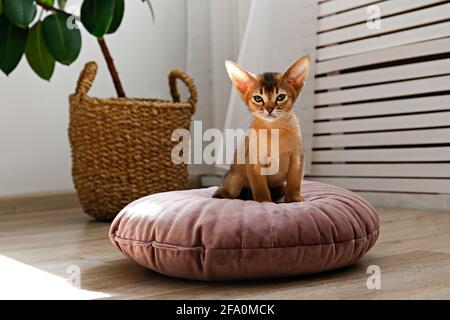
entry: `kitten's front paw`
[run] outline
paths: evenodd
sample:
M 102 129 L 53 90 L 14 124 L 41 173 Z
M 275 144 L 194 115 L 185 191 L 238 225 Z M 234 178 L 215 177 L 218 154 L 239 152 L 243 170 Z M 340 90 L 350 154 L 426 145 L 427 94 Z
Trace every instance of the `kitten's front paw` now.
M 214 198 L 221 199 L 227 198 L 227 195 L 224 193 L 218 192 L 216 191 L 213 195 L 212 197 Z
M 216 190 L 217 191 L 213 194 L 213 198 L 224 199 L 232 199 L 233 197 L 229 194 L 225 188 L 220 187 L 220 188 Z
M 286 203 L 298 202 L 302 202 L 306 200 L 300 195 L 286 195 L 284 201 Z

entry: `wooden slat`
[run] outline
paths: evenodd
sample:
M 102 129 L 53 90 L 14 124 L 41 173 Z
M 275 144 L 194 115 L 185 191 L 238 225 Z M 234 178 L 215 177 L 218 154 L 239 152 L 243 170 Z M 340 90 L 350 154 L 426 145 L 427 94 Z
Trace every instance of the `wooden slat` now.
M 445 22 L 437 24 L 413 29 L 380 36 L 375 38 L 371 38 L 323 48 L 317 50 L 317 59 L 320 61 L 339 57 L 348 56 L 360 53 L 369 52 L 375 50 L 389 48 L 429 40 L 441 38 L 450 36 L 450 22 Z
M 433 161 L 450 161 L 450 147 L 432 147 L 428 148 L 402 148 L 396 149 L 392 148 L 386 149 L 377 149 L 335 150 L 313 151 L 312 156 L 312 161 L 315 162 L 378 162 L 410 162 Z
M 450 163 L 427 163 L 425 164 L 319 164 L 312 165 L 311 176 L 347 176 L 382 177 L 415 177 L 438 178 L 445 178 L 450 177 Z
M 357 191 L 372 191 L 395 192 L 407 192 L 430 193 L 450 193 L 450 179 L 402 179 L 398 178 L 394 179 L 384 178 L 315 178 L 310 180 L 322 181 L 326 183 L 333 184 Z
M 449 19 L 450 3 L 440 5 L 426 9 L 413 11 L 412 12 L 381 19 L 382 28 L 368 28 L 366 22 L 353 26 L 330 31 L 319 34 L 317 40 L 317 46 L 325 46 L 334 44 L 363 38 L 372 37 L 378 35 L 419 26 Z
M 386 68 L 381 68 L 374 70 L 358 72 L 320 78 L 316 78 L 316 90 L 320 90 L 337 88 L 379 83 L 410 79 L 421 78 L 441 75 L 450 74 L 450 59 L 443 59 L 441 60 L 431 61 L 404 65 Z
M 320 4 L 319 7 L 319 15 L 320 17 L 328 15 L 335 13 L 344 11 L 363 6 L 369 4 L 375 3 L 381 1 L 379 0 L 331 0 L 333 1 L 328 1 Z
M 367 11 L 368 5 L 363 7 L 338 14 L 325 17 L 318 20 L 318 31 L 324 31 L 329 30 L 365 21 L 366 21 L 368 16 Z M 404 12 L 409 10 L 418 9 L 430 5 L 447 1 L 445 0 L 390 0 L 376 4 L 380 7 L 383 17 Z
M 399 145 L 421 144 L 444 143 L 450 143 L 450 129 L 440 129 L 418 130 L 391 132 L 374 133 L 352 134 L 340 135 L 318 136 L 314 137 L 313 142 L 314 148 L 331 148 L 344 147 L 367 146 Z
M 319 120 L 340 118 L 363 117 L 368 116 L 385 115 L 429 111 L 450 110 L 450 95 L 443 95 L 441 96 L 437 96 L 409 99 L 386 101 L 370 103 L 328 107 L 316 108 L 314 111 L 314 119 Z
M 327 133 L 358 132 L 371 131 L 377 131 L 403 129 L 424 128 L 450 126 L 450 112 L 440 112 L 436 113 L 431 113 L 415 115 L 398 116 L 377 118 L 338 121 L 320 122 L 314 124 L 314 134 Z
M 450 38 L 443 38 L 445 39 L 440 39 L 428 41 L 406 45 L 364 53 L 320 62 L 316 64 L 316 74 L 318 75 L 341 70 L 358 67 L 398 60 L 450 52 Z
M 400 82 L 396 83 L 379 85 L 353 89 L 334 91 L 316 94 L 316 106 L 368 100 L 386 98 L 398 97 L 417 94 L 445 91 L 450 89 L 450 76 L 442 76 L 433 78 Z

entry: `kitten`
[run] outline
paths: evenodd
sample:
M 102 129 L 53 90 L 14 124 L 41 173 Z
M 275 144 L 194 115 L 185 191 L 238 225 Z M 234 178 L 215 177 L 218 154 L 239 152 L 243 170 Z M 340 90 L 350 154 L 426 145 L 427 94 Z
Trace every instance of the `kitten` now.
M 301 194 L 301 184 L 304 173 L 304 159 L 303 142 L 301 136 L 301 129 L 297 118 L 293 110 L 294 104 L 304 85 L 310 69 L 310 56 L 305 56 L 295 61 L 283 74 L 267 72 L 256 76 L 248 72 L 234 62 L 226 61 L 225 66 L 232 82 L 253 116 L 251 127 L 255 133 L 262 129 L 266 129 L 268 133 L 267 145 L 270 145 L 270 129 L 279 129 L 279 153 L 271 152 L 270 157 L 273 161 L 278 161 L 278 172 L 271 175 L 261 175 L 261 169 L 265 166 L 260 159 L 252 163 L 248 161 L 248 147 L 245 150 L 245 163 L 239 163 L 235 152 L 234 162 L 226 175 L 222 184 L 213 196 L 217 198 L 244 199 L 249 198 L 261 202 L 271 202 L 273 198 L 285 195 L 284 202 L 299 202 L 304 200 Z M 248 146 L 248 136 L 243 143 Z M 251 198 L 247 195 L 251 190 Z

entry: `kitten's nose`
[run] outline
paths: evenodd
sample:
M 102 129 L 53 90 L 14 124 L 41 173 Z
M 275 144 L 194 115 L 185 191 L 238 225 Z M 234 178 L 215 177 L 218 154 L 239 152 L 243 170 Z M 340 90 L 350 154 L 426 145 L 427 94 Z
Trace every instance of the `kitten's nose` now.
M 275 109 L 272 107 L 267 107 L 266 109 L 270 115 L 273 111 Z

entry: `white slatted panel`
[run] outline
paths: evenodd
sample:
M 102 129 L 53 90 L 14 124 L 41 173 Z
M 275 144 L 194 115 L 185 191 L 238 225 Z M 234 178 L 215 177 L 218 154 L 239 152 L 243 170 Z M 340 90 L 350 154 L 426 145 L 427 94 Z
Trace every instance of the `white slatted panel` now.
M 385 68 L 381 68 L 373 70 L 358 72 L 320 78 L 316 79 L 316 90 L 339 88 L 370 84 L 381 83 L 391 81 L 404 80 L 425 77 L 450 74 L 450 59 L 442 59 L 440 60 L 418 63 L 413 63 L 400 66 Z
M 401 178 L 403 179 L 395 178 L 367 178 L 318 178 L 314 180 L 337 185 L 357 191 L 366 191 L 364 192 L 375 190 L 385 192 L 400 192 L 425 193 L 450 194 L 450 185 L 447 179 L 413 179 Z
M 450 51 L 450 38 L 445 38 L 441 39 L 409 44 L 402 46 L 370 51 L 366 53 L 325 61 L 320 61 L 316 66 L 316 74 L 320 75 L 331 72 L 346 69 L 365 66 L 373 64 L 393 61 L 403 59 L 423 57 L 429 55 L 445 53 Z
M 353 89 L 332 91 L 323 93 L 316 94 L 316 106 L 354 102 L 365 100 L 392 98 L 417 94 L 432 93 L 449 90 L 450 76 L 443 76 L 441 77 L 429 78 L 409 81 L 399 82 Z
M 450 1 L 438 0 L 332 0 L 319 2 L 318 41 L 316 68 L 316 89 L 314 114 L 312 166 L 309 178 L 343 186 L 343 187 L 370 195 L 371 200 L 377 199 L 376 193 L 385 201 L 389 192 L 394 198 L 398 193 L 406 200 L 408 194 L 450 194 Z M 369 18 L 368 5 L 378 5 L 383 15 L 380 29 L 369 30 L 365 21 Z
M 314 119 L 318 120 L 347 118 L 364 117 L 413 113 L 432 111 L 448 110 L 450 103 L 450 95 L 439 95 L 437 96 L 408 99 L 392 100 L 379 102 L 359 103 L 344 106 L 334 107 L 328 107 L 316 108 L 314 112 Z
M 417 162 L 422 162 L 443 161 L 450 162 L 450 147 L 438 147 L 416 148 L 413 147 L 409 148 L 389 148 L 367 149 L 345 150 L 334 150 L 314 151 L 312 162 L 364 162 L 368 163 L 399 162 L 407 162 L 413 160 Z
M 441 38 L 450 36 L 450 22 L 444 22 L 423 27 L 385 34 L 378 37 L 374 37 L 355 41 L 348 42 L 343 44 L 321 48 L 317 50 L 318 61 L 335 58 L 382 49 L 429 40 Z
M 365 6 L 357 9 L 348 11 L 338 15 L 333 15 L 325 17 L 319 20 L 318 29 L 320 32 L 342 27 L 366 21 L 367 7 Z M 445 2 L 445 0 L 390 0 L 379 3 L 379 6 L 384 16 L 392 15 L 407 11 L 416 9 L 441 2 Z
M 443 129 L 413 130 L 403 131 L 376 132 L 374 133 L 342 134 L 337 134 L 321 136 L 316 136 L 314 139 L 314 144 L 315 148 L 337 148 L 354 147 L 393 146 L 406 145 L 429 144 L 433 144 L 437 143 L 442 144 L 448 144 L 450 137 L 450 128 L 445 128 Z M 411 159 L 412 162 L 415 159 Z
M 450 126 L 450 111 L 445 112 L 441 112 L 390 117 L 384 117 L 364 119 L 342 121 L 320 122 L 315 124 L 314 129 L 314 133 L 331 133 L 354 132 L 377 131 L 393 130 L 415 128 L 426 128 L 433 127 Z
M 409 177 L 413 176 L 415 177 L 438 178 L 450 178 L 450 163 L 416 164 L 402 163 L 400 164 L 341 164 L 319 165 L 315 165 L 312 171 L 312 175 L 329 176 L 360 177 Z
M 324 2 L 319 5 L 319 16 L 322 17 L 328 15 L 333 14 L 351 9 L 378 2 L 381 0 L 333 0 Z
M 436 6 L 430 8 L 397 15 L 387 18 L 383 18 L 382 24 L 382 28 L 368 29 L 365 22 L 357 25 L 322 33 L 318 35 L 318 45 L 322 46 L 344 42 L 353 41 L 359 39 L 382 34 L 427 24 L 439 21 L 445 21 L 448 17 L 448 13 L 450 10 L 450 5 L 449 3 Z

